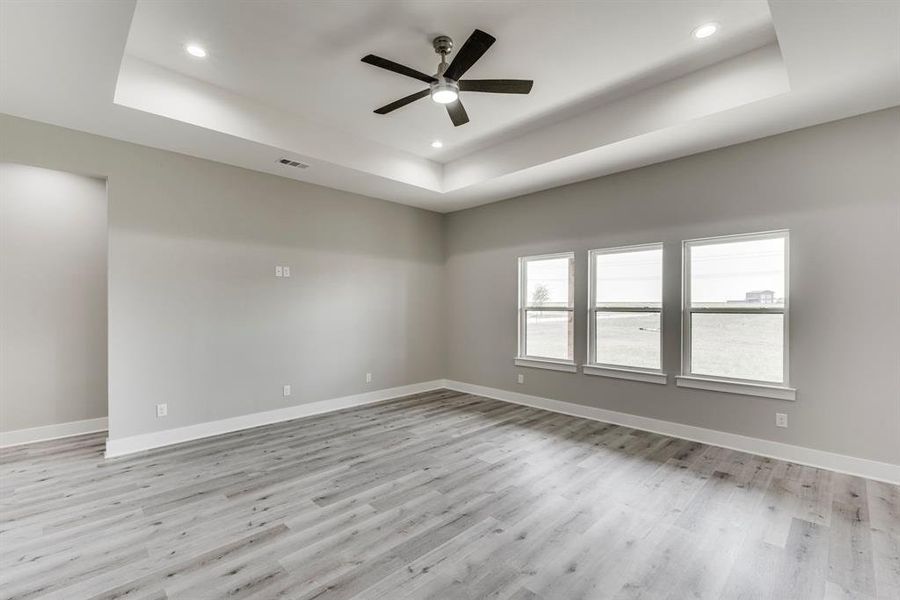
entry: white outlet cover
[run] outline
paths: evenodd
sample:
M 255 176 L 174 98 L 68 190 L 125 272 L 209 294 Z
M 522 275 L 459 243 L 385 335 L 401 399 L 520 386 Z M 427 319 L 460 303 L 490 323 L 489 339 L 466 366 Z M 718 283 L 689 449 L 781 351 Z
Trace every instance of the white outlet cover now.
M 522 374 L 518 374 L 517 377 L 517 381 L 519 384 L 523 384 L 524 382 L 524 375 Z
M 372 381 L 372 373 L 366 373 L 366 383 L 371 383 Z
M 283 266 L 283 270 L 282 268 L 283 273 L 283 277 L 290 277 L 291 275 L 289 266 Z
M 276 266 L 275 269 L 275 276 L 278 277 L 282 277 L 283 275 L 283 268 L 280 266 Z
M 167 416 L 167 404 L 163 403 L 164 404 L 157 404 L 156 407 L 156 413 L 158 418 Z
M 283 397 L 287 397 L 291 395 L 291 385 L 284 385 L 283 388 Z
M 788 415 L 784 413 L 776 413 L 776 426 L 784 428 L 788 428 Z

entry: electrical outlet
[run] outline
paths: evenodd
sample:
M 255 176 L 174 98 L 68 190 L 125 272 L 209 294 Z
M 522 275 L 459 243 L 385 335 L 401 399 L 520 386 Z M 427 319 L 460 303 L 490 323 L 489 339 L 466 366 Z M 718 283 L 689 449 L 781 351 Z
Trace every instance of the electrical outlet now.
M 290 267 L 288 266 L 284 266 L 282 267 L 283 277 L 288 278 L 291 276 Z
M 165 403 L 161 404 L 157 404 L 156 407 L 156 414 L 157 418 L 164 417 L 168 416 L 167 415 L 167 405 L 168 404 Z
M 523 384 L 524 382 L 524 374 L 521 374 L 521 373 L 517 375 L 517 381 L 519 384 Z
M 283 277 L 283 267 L 281 266 L 275 266 L 275 277 Z
M 366 383 L 371 383 L 372 381 L 372 374 L 373 373 L 367 372 L 365 377 Z
M 291 385 L 284 385 L 283 388 L 283 397 L 287 397 L 291 395 Z
M 785 413 L 776 413 L 776 427 L 787 428 L 788 426 L 788 415 Z

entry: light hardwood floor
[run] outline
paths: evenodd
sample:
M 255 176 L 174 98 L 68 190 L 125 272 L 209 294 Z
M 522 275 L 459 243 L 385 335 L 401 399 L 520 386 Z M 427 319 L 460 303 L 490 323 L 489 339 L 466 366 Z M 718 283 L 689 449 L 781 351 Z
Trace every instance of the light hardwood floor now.
M 0 452 L 2 483 L 0 515 L 0 598 L 258 599 L 306 599 L 497 598 L 519 600 L 659 598 L 772 599 L 900 598 L 900 487 L 705 445 L 447 391 L 442 391 L 216 437 L 122 459 L 104 460 L 102 434 L 13 448 Z

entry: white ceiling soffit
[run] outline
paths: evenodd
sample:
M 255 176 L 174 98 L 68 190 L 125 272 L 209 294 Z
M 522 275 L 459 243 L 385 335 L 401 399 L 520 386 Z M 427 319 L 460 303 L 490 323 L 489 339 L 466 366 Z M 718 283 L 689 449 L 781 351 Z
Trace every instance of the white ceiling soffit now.
M 2 112 L 398 202 L 446 212 L 900 104 L 900 0 L 786 1 L 509 2 L 460 4 L 456 2 L 373 0 L 369 2 L 129 2 L 0 1 L 0 108 Z M 473 78 L 534 78 L 534 90 L 527 96 L 462 93 L 472 122 L 454 129 L 442 108 L 426 98 L 384 117 L 371 109 L 422 88 L 420 83 L 359 62 L 369 51 L 431 74 L 438 61 L 428 42 L 437 33 L 451 34 L 458 48 L 476 26 L 498 37 L 495 44 L 467 75 Z M 691 29 L 707 20 L 721 24 L 720 34 L 706 40 L 693 39 Z M 185 55 L 184 44 L 201 42 L 210 52 L 202 61 Z M 285 156 L 311 165 L 302 171 L 276 163 Z M 442 139 L 442 149 L 430 148 L 433 139 Z

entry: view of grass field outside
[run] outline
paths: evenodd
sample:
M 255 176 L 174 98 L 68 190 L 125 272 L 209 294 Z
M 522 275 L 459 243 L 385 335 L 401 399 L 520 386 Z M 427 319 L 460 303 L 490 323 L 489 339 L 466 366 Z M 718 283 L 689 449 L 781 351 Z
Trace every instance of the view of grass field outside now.
M 527 319 L 526 346 L 526 356 L 553 358 L 567 360 L 572 358 L 569 351 L 571 345 L 570 341 L 573 333 L 573 312 L 568 312 L 529 311 Z
M 785 307 L 785 238 L 776 238 L 724 240 L 720 243 L 705 243 L 691 247 L 691 307 L 710 312 L 691 312 L 691 374 L 783 383 L 783 337 L 784 315 L 777 312 Z M 660 341 L 662 328 L 660 312 L 622 312 L 608 308 L 642 307 L 646 309 L 661 309 L 662 249 L 645 250 L 595 255 L 594 274 L 595 363 L 652 369 L 661 368 Z M 572 311 L 553 311 L 540 309 L 572 307 L 569 261 L 566 257 L 526 262 L 526 352 L 527 356 L 572 359 L 574 315 Z M 714 312 L 717 308 L 746 310 L 748 313 Z
M 542 259 L 530 259 L 525 262 L 525 286 L 523 302 L 525 306 L 525 355 L 529 356 L 567 360 L 572 360 L 574 356 L 573 281 L 573 259 L 568 256 Z
M 595 334 L 597 363 L 651 369 L 659 369 L 661 364 L 660 359 L 660 313 L 647 313 L 597 312 Z
M 775 382 L 782 383 L 783 359 L 783 315 L 763 314 L 759 315 L 741 314 L 721 314 L 699 313 L 692 316 L 691 350 L 692 360 L 692 372 L 697 374 Z
M 706 243 L 690 247 L 691 291 L 691 309 L 704 309 L 711 312 L 691 312 L 691 373 L 780 383 L 784 381 L 783 364 L 783 337 L 784 315 L 765 311 L 783 311 L 785 304 L 785 237 L 764 239 L 724 240 L 720 243 Z M 717 309 L 747 309 L 747 313 L 713 312 Z
M 662 246 L 600 251 L 593 255 L 594 285 L 594 362 L 600 364 L 651 369 L 661 369 L 660 341 L 661 337 L 662 277 Z

